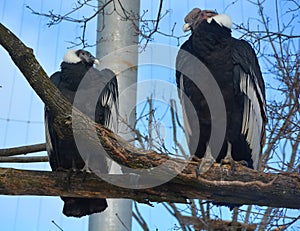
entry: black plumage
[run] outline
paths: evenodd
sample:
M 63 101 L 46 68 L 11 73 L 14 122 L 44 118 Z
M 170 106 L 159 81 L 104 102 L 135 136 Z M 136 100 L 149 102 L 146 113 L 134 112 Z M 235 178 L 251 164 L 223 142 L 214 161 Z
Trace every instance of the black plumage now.
M 112 129 L 115 122 L 118 109 L 118 87 L 115 75 L 111 70 L 105 69 L 100 71 L 94 68 L 93 64 L 98 62 L 89 52 L 82 50 L 71 50 L 67 52 L 61 65 L 61 71 L 54 73 L 50 78 L 53 83 L 72 104 L 76 94 L 81 93 L 84 97 L 79 98 L 76 102 L 76 107 L 88 115 L 98 123 Z M 47 150 L 51 167 L 53 171 L 61 169 L 85 170 L 89 170 L 87 164 L 83 159 L 78 150 L 78 149 L 72 133 L 69 137 L 61 137 L 55 129 L 54 122 L 55 119 L 53 113 L 45 106 L 45 116 L 46 136 Z M 89 199 L 83 198 L 78 198 L 62 197 L 64 204 L 63 213 L 67 216 L 79 217 L 102 211 L 107 207 L 107 203 L 105 199 L 93 198 Z M 95 155 L 92 160 L 99 162 L 99 166 L 107 169 L 106 159 L 100 155 Z M 91 102 L 94 101 L 90 98 L 95 96 L 99 97 L 96 104 L 96 109 Z M 80 85 L 83 78 L 87 79 L 87 84 Z M 72 110 L 67 114 L 72 115 Z M 98 91 L 103 88 L 102 92 Z
M 178 88 L 184 93 L 191 102 L 197 114 L 198 120 L 186 110 L 187 106 L 187 100 L 179 94 L 183 109 L 183 113 L 186 127 L 186 134 L 189 145 L 193 142 L 197 143 L 196 150 L 193 154 L 201 158 L 205 156 L 210 151 L 207 146 L 211 133 L 211 115 L 206 99 L 197 86 L 186 76 L 179 71 L 185 69 L 193 69 L 191 59 L 187 56 L 187 52 L 199 59 L 209 70 L 215 79 L 222 94 L 225 103 L 227 120 L 226 129 L 223 145 L 220 151 L 217 155 L 216 161 L 219 162 L 230 154 L 235 161 L 246 161 L 248 166 L 252 168 L 259 168 L 259 162 L 264 141 L 265 131 L 264 127 L 266 122 L 265 107 L 265 96 L 264 83 L 258 62 L 254 51 L 250 45 L 245 41 L 236 39 L 231 36 L 231 21 L 228 15 L 219 15 L 215 12 L 211 11 L 202 10 L 195 8 L 186 16 L 184 30 L 192 30 L 191 36 L 181 47 L 178 53 L 176 61 L 176 80 Z M 195 134 L 199 133 L 196 129 L 196 123 L 199 123 L 200 128 L 200 136 L 198 140 L 193 141 Z M 195 71 L 191 71 L 195 76 L 192 78 L 202 78 L 203 74 Z

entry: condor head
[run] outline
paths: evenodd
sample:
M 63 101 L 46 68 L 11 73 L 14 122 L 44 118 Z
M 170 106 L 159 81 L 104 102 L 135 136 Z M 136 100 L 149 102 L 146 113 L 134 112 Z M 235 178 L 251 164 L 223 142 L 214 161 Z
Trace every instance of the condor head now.
M 78 50 L 71 50 L 67 51 L 65 55 L 64 56 L 63 61 L 67 63 L 76 64 L 81 62 L 89 66 L 91 66 L 94 64 L 98 65 L 99 64 L 99 60 L 94 57 L 90 52 L 80 49 Z
M 209 24 L 213 20 L 217 22 L 220 26 L 225 27 L 229 29 L 231 29 L 232 25 L 232 22 L 229 16 L 225 14 L 218 14 L 217 12 L 209 10 L 202 10 L 198 8 L 194 8 L 193 10 L 188 13 L 188 15 L 184 18 L 185 24 L 183 27 L 183 31 L 186 32 L 190 30 L 194 31 L 193 30 L 204 21 L 207 21 Z

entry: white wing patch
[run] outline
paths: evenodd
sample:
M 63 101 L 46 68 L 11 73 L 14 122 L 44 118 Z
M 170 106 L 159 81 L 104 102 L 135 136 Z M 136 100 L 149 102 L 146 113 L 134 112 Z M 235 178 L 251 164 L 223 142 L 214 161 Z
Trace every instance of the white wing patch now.
M 244 134 L 249 145 L 252 151 L 252 155 L 253 161 L 254 168 L 257 169 L 261 153 L 261 141 L 263 130 L 263 120 L 262 113 L 260 103 L 258 99 L 257 93 L 255 86 L 251 79 L 251 76 L 241 71 L 240 82 L 240 90 L 245 94 L 244 101 L 244 107 L 242 127 L 242 134 Z M 261 92 L 258 93 L 260 96 Z
M 113 93 L 109 91 L 105 91 L 101 99 L 101 103 L 103 107 L 108 106 L 108 107 L 110 110 L 111 115 L 110 113 L 109 119 L 105 120 L 105 122 L 104 126 L 109 129 L 116 133 L 118 130 L 118 102 L 115 102 L 113 95 Z

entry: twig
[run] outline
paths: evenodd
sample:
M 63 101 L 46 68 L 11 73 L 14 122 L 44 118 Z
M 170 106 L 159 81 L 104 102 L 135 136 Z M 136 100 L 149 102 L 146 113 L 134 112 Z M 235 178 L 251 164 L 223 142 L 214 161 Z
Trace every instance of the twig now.
M 149 140 L 148 138 L 149 145 L 149 149 L 152 149 L 153 141 L 152 127 L 153 125 L 153 106 L 152 102 L 153 103 L 152 97 L 151 95 L 148 99 L 147 97 L 147 101 L 149 105 L 149 113 L 148 126 L 148 130 Z
M 130 230 L 126 225 L 121 219 L 118 214 L 117 212 L 116 214 L 115 214 L 118 219 L 124 228 L 128 231 L 130 231 Z
M 63 230 L 54 220 L 50 221 L 61 231 L 63 231 Z

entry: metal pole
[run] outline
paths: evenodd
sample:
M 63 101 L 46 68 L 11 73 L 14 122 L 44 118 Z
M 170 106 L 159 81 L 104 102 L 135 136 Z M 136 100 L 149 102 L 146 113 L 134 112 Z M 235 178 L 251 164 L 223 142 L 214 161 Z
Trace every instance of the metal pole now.
M 139 15 L 140 9 L 140 0 L 121 0 L 122 7 L 117 0 L 107 5 L 103 13 L 98 15 L 97 52 L 96 56 L 100 59 L 114 51 L 132 45 L 138 44 L 138 38 L 134 27 L 132 21 L 123 19 L 124 15 L 123 10 L 124 8 L 128 12 L 134 12 L 135 15 Z M 108 208 L 103 212 L 98 214 L 94 214 L 89 217 L 89 231 L 98 231 L 102 230 L 113 231 L 126 231 L 131 230 L 132 212 L 132 201 L 127 199 L 108 199 Z M 123 113 L 129 110 L 125 106 L 135 104 L 136 100 L 136 87 L 131 87 L 129 92 L 128 89 L 125 97 L 122 92 L 129 86 L 137 82 L 137 68 L 130 68 L 120 74 L 118 70 L 112 70 L 118 74 L 119 94 L 123 96 L 119 98 L 120 106 L 120 114 L 131 126 L 135 121 L 135 111 L 132 111 L 131 115 L 126 115 Z M 133 134 L 128 132 L 128 126 L 123 128 L 119 125 L 118 134 L 129 139 Z M 109 173 L 118 173 L 121 171 L 119 166 L 113 164 Z M 137 63 L 138 57 L 138 49 L 134 54 L 130 54 L 130 60 L 134 60 L 133 63 Z M 99 2 L 99 7 L 110 0 L 106 0 Z M 126 130 L 125 132 L 120 132 L 120 128 Z M 134 23 L 138 26 L 138 21 Z

